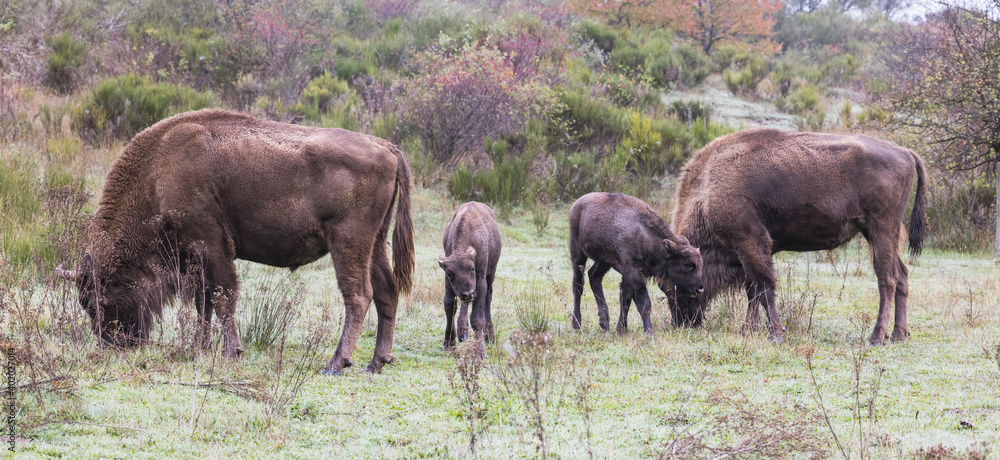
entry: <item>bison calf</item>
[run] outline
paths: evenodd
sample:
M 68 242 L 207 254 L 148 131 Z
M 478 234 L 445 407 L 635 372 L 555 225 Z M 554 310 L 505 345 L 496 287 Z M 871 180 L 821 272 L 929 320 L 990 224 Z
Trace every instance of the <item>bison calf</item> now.
M 785 331 L 776 309 L 774 290 L 777 282 L 771 255 L 780 251 L 811 251 L 837 248 L 859 233 L 869 242 L 879 289 L 879 314 L 869 342 L 880 345 L 888 338 L 893 302 L 896 306 L 891 340 L 902 341 L 909 335 L 907 317 L 908 273 L 897 251 L 904 215 L 915 178 L 916 196 L 910 220 L 909 245 L 912 254 L 918 254 L 922 246 L 926 200 L 926 171 L 922 160 L 910 150 L 870 137 L 787 132 L 761 128 L 720 137 L 699 151 L 685 166 L 680 181 L 673 218 L 674 227 L 702 249 L 705 262 L 705 294 L 696 299 L 679 298 L 672 308 L 705 310 L 709 301 L 721 291 L 732 288 L 745 288 L 749 301 L 744 331 L 756 329 L 761 305 L 766 310 L 772 341 L 782 341 Z
M 609 315 L 601 284 L 604 276 L 612 267 L 622 275 L 621 290 L 621 310 L 616 331 L 621 334 L 627 332 L 627 316 L 630 304 L 634 300 L 643 322 L 645 332 L 652 333 L 650 313 L 651 305 L 646 286 L 646 279 L 655 278 L 665 294 L 665 283 L 668 279 L 682 289 L 678 295 L 696 296 L 702 291 L 701 271 L 702 261 L 700 251 L 691 245 L 685 237 L 674 234 L 664 220 L 645 203 L 634 197 L 618 193 L 590 193 L 578 199 L 572 206 L 569 213 L 570 237 L 570 253 L 573 266 L 573 283 L 574 305 L 572 325 L 577 330 L 581 325 L 580 299 L 584 288 L 583 274 L 588 258 L 595 261 L 588 273 L 591 287 L 597 302 L 600 326 L 606 331 L 609 327 Z M 686 322 L 676 313 L 672 319 L 676 326 Z
M 452 349 L 456 344 L 456 340 L 465 341 L 467 334 L 468 304 L 472 304 L 471 323 L 479 341 L 482 337 L 488 342 L 494 341 L 494 329 L 490 310 L 496 268 L 501 251 L 501 241 L 499 229 L 493 212 L 486 204 L 471 202 L 462 205 L 457 209 L 446 230 L 443 239 L 445 255 L 438 258 L 438 263 L 445 272 L 444 308 L 447 321 L 443 348 Z M 458 317 L 457 332 L 455 326 L 456 296 L 462 305 Z

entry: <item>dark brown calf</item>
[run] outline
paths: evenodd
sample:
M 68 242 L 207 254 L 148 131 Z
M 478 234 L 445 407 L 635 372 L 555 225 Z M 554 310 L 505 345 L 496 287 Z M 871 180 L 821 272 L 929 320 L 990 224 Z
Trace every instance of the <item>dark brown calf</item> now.
M 882 345 L 888 336 L 891 310 L 895 302 L 895 321 L 890 339 L 903 342 L 909 334 L 907 319 L 908 273 L 898 253 L 902 222 L 915 178 L 916 196 L 910 218 L 909 243 L 911 255 L 921 252 L 926 202 L 926 171 L 922 160 L 911 151 L 894 144 L 866 136 L 844 136 L 763 129 L 746 131 L 719 138 L 700 150 L 683 169 L 673 217 L 673 226 L 701 248 L 705 262 L 705 294 L 694 300 L 679 296 L 673 308 L 698 310 L 698 321 L 712 298 L 726 289 L 745 288 L 749 301 L 744 331 L 756 329 L 761 305 L 766 309 L 772 341 L 783 340 L 784 328 L 776 310 L 774 293 L 776 282 L 772 255 L 780 251 L 809 251 L 834 249 L 861 233 L 870 244 L 880 297 L 878 317 L 869 342 Z
M 452 349 L 456 344 L 456 340 L 465 341 L 468 330 L 467 322 L 468 304 L 472 304 L 471 319 L 472 327 L 477 336 L 477 340 L 494 341 L 494 330 L 491 313 L 491 304 L 496 268 L 501 251 L 501 241 L 499 229 L 493 212 L 487 205 L 477 202 L 468 202 L 458 208 L 444 233 L 443 242 L 445 255 L 438 258 L 438 263 L 445 272 L 445 283 L 444 306 L 447 321 L 443 348 Z M 458 316 L 457 333 L 455 328 L 456 297 L 460 300 L 461 308 Z
M 683 291 L 682 295 L 695 296 L 702 291 L 701 271 L 702 261 L 699 250 L 691 245 L 685 237 L 674 234 L 663 219 L 645 203 L 634 197 L 618 193 L 590 193 L 578 199 L 572 206 L 569 214 L 570 236 L 570 253 L 573 266 L 574 309 L 572 323 L 575 330 L 581 327 L 580 301 L 584 285 L 583 274 L 588 258 L 595 261 L 588 273 L 591 287 L 597 301 L 600 326 L 606 331 L 609 327 L 609 315 L 601 283 L 606 273 L 613 268 L 622 274 L 621 291 L 621 310 L 616 332 L 622 334 L 627 331 L 627 316 L 631 303 L 634 299 L 647 334 L 652 332 L 650 313 L 651 305 L 646 286 L 646 279 L 655 278 L 664 292 L 664 283 L 669 279 Z M 673 322 L 677 325 L 680 318 L 675 315 Z

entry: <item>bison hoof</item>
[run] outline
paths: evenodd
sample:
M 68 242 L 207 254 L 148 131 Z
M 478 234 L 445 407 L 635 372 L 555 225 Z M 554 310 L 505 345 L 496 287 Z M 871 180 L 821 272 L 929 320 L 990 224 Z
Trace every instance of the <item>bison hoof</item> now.
M 771 335 L 769 338 L 769 342 L 773 344 L 780 344 L 784 342 L 785 336 L 783 335 Z
M 245 350 L 242 347 L 234 349 L 226 350 L 223 353 L 223 357 L 229 359 L 239 359 L 243 354 Z
M 460 334 L 458 337 L 459 342 L 465 342 L 467 339 L 467 334 Z
M 322 375 L 329 376 L 343 376 L 344 374 L 345 373 L 341 370 L 333 369 L 324 369 L 321 371 Z
M 610 330 L 610 326 L 609 323 L 605 322 L 603 322 L 599 324 L 601 329 L 604 331 L 608 331 Z

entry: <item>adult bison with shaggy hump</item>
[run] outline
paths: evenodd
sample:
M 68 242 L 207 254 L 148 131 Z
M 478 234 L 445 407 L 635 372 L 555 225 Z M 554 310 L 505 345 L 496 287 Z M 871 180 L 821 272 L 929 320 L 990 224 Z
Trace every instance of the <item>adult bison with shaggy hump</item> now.
M 705 292 L 694 299 L 679 295 L 670 305 L 675 314 L 691 311 L 696 315 L 682 318 L 685 322 L 697 325 L 712 298 L 726 289 L 744 287 L 749 301 L 744 332 L 757 328 L 760 306 L 765 307 L 772 341 L 782 341 L 785 331 L 776 309 L 774 292 L 776 283 L 772 255 L 780 251 L 810 251 L 834 249 L 861 233 L 869 243 L 880 296 L 878 317 L 869 342 L 882 345 L 888 337 L 891 307 L 895 302 L 895 314 L 891 340 L 904 342 L 909 334 L 907 322 L 908 271 L 898 253 L 904 213 L 916 177 L 916 195 L 909 225 L 909 249 L 914 256 L 922 249 L 926 200 L 926 173 L 924 163 L 914 152 L 891 143 L 862 135 L 846 136 L 761 129 L 731 134 L 714 141 L 696 153 L 683 169 L 671 224 L 703 252 Z
M 259 120 L 242 114 L 217 110 L 204 110 L 180 114 L 161 121 L 135 136 L 110 167 L 96 216 L 94 240 L 78 271 L 62 273 L 77 280 L 81 303 L 93 320 L 93 327 L 103 342 L 128 346 L 146 342 L 153 314 L 160 315 L 162 303 L 176 294 L 193 297 L 201 319 L 197 340 L 205 347 L 210 341 L 210 322 L 214 310 L 222 323 L 224 357 L 237 357 L 242 350 L 234 320 L 238 283 L 234 258 L 294 269 L 330 253 L 346 309 L 344 328 L 337 350 L 323 372 L 337 374 L 348 366 L 368 308 L 374 298 L 378 316 L 376 347 L 368 370 L 378 372 L 390 362 L 398 295 L 410 291 L 414 260 L 410 203 L 410 171 L 401 151 L 384 139 L 339 129 L 325 129 Z M 388 261 L 386 242 L 397 196 L 396 221 L 392 238 L 393 266 Z M 193 289 L 178 289 L 182 275 L 195 280 Z
M 620 297 L 621 309 L 616 331 L 620 334 L 627 332 L 627 317 L 631 302 L 635 301 L 646 333 L 652 333 L 651 304 L 646 286 L 646 279 L 654 278 L 665 293 L 668 280 L 678 287 L 678 295 L 695 296 L 702 291 L 702 258 L 698 249 L 692 246 L 684 236 L 674 234 L 664 220 L 645 203 L 637 198 L 619 193 L 594 192 L 583 196 L 572 205 L 569 214 L 570 240 L 570 254 L 573 267 L 573 283 L 574 307 L 572 325 L 575 330 L 581 327 L 580 301 L 584 286 L 583 273 L 588 259 L 593 259 L 594 263 L 588 272 L 590 284 L 598 305 L 599 325 L 606 331 L 609 327 L 609 314 L 602 287 L 602 279 L 612 267 L 621 274 Z

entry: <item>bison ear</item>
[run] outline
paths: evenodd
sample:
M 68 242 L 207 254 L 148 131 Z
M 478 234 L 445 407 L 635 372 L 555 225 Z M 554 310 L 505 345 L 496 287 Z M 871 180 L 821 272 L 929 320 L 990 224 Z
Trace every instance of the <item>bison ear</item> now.
M 676 239 L 678 244 L 681 246 L 686 246 L 690 245 L 690 243 L 688 239 L 682 235 L 676 235 Z
M 680 251 L 680 245 L 672 240 L 668 239 L 664 239 L 663 244 L 669 253 L 674 254 Z
M 477 256 L 476 255 L 476 250 L 471 246 L 469 246 L 466 251 L 466 253 L 473 257 Z
M 441 268 L 445 268 L 445 260 L 446 260 L 445 256 L 441 255 L 443 256 L 439 256 L 437 260 L 438 264 Z

